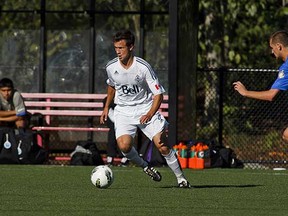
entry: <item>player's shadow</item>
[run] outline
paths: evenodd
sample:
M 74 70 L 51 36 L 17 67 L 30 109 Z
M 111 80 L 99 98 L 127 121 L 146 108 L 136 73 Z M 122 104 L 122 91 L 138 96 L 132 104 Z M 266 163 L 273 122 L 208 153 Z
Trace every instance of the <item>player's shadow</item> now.
M 209 188 L 247 188 L 258 187 L 262 187 L 263 185 L 248 184 L 246 185 L 197 185 L 199 186 L 192 185 L 191 189 L 192 188 L 196 189 Z M 164 186 L 161 188 L 177 188 L 177 186 Z
M 200 188 L 198 189 L 205 188 L 248 188 L 257 187 L 261 187 L 264 185 L 247 184 L 249 185 L 207 185 L 191 186 L 194 188 Z

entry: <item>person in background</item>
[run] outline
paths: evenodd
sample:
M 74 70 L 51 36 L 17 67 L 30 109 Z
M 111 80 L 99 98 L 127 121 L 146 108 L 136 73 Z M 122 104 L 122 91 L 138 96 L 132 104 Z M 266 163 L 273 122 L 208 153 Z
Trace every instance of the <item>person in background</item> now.
M 12 80 L 8 78 L 4 78 L 0 80 L 0 126 L 4 127 L 19 128 L 26 128 L 27 126 L 27 115 L 26 109 L 23 98 L 22 97 L 20 93 L 15 89 L 14 90 L 14 85 Z
M 185 177 L 175 153 L 170 146 L 167 145 L 167 136 L 166 131 L 168 123 L 164 117 L 158 110 L 163 99 L 163 94 L 165 91 L 154 71 L 148 62 L 141 58 L 134 56 L 133 53 L 135 37 L 130 30 L 124 30 L 116 33 L 113 39 L 114 47 L 117 57 L 107 63 L 106 68 L 108 77 L 107 82 L 108 86 L 107 91 L 107 100 L 102 114 L 100 118 L 100 123 L 103 124 L 106 122 L 109 115 L 109 107 L 113 100 L 116 105 L 113 117 L 115 120 L 115 130 L 117 142 L 119 148 L 125 157 L 143 169 L 144 173 L 150 177 L 155 181 L 161 181 L 162 177 L 158 170 L 148 164 L 149 163 L 141 158 L 133 145 L 133 140 L 136 134 L 138 128 L 152 141 L 160 152 L 164 157 L 168 165 L 176 176 L 178 187 L 183 188 L 190 188 L 191 186 Z
M 240 94 L 245 97 L 261 100 L 272 101 L 279 92 L 288 90 L 288 32 L 283 30 L 279 31 L 272 33 L 269 39 L 269 44 L 273 55 L 278 59 L 282 60 L 283 64 L 279 68 L 278 76 L 269 90 L 257 91 L 247 90 L 245 86 L 239 81 L 233 82 L 234 88 Z M 285 128 L 282 137 L 285 142 L 288 142 L 288 128 Z

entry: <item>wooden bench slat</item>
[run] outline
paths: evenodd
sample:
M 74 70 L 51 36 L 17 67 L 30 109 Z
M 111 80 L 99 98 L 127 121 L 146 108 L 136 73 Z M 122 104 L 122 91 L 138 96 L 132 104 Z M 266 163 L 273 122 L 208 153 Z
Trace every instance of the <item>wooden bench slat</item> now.
M 94 111 L 88 110 L 38 110 L 32 109 L 34 110 L 28 109 L 28 111 L 32 114 L 41 113 L 42 115 L 51 116 L 87 116 L 96 117 L 100 117 L 102 113 L 102 111 L 92 110 Z M 160 113 L 165 117 L 168 117 L 168 112 L 162 111 L 160 109 Z
M 36 101 L 26 101 L 24 102 L 26 107 L 45 107 L 49 108 L 50 107 L 74 107 L 96 108 L 103 108 L 103 103 L 99 102 L 63 102 L 54 102 Z
M 109 128 L 106 128 L 102 127 L 104 128 L 99 127 L 93 128 L 95 127 L 80 127 L 82 128 L 76 127 L 58 127 L 42 126 L 39 126 L 31 128 L 34 130 L 41 131 L 45 130 L 46 131 L 60 131 L 58 130 L 63 131 L 93 131 L 104 132 L 108 132 L 109 130 Z
M 168 118 L 168 112 L 164 112 L 160 110 L 160 113 L 166 118 Z
M 63 116 L 99 116 L 97 117 L 101 116 L 102 112 L 103 111 L 91 110 L 42 110 L 28 109 L 28 110 L 31 114 L 40 113 L 43 115 L 45 115 L 50 116 L 48 115 L 54 116 L 58 116 L 56 115 Z
M 160 106 L 161 109 L 168 109 L 168 104 L 164 103 L 163 102 Z
M 106 94 L 84 94 L 70 93 L 72 94 L 66 93 L 21 93 L 22 96 L 27 99 L 27 98 L 42 99 L 48 99 L 46 98 L 55 99 L 72 99 L 77 100 L 86 99 L 103 100 L 106 96 Z

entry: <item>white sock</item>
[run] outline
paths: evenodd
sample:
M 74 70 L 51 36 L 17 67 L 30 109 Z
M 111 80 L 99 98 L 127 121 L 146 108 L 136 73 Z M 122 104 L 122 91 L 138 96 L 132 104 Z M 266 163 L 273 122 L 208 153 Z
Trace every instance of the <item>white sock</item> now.
M 122 157 L 124 158 L 121 158 L 121 163 L 126 163 L 128 159 L 126 157 Z
M 124 153 L 122 152 L 123 155 L 128 158 L 128 160 L 132 161 L 134 163 L 139 166 L 143 168 L 149 165 L 148 164 L 148 163 L 140 157 L 138 153 L 134 147 L 132 147 L 130 152 L 126 153 Z
M 113 159 L 113 157 L 109 156 L 107 156 L 107 163 L 112 163 Z
M 180 183 L 184 180 L 186 181 L 185 177 L 184 176 L 183 172 L 181 168 L 178 160 L 176 156 L 174 151 L 172 150 L 171 149 L 168 155 L 163 155 L 167 163 L 167 164 L 174 173 L 177 179 L 178 183 Z

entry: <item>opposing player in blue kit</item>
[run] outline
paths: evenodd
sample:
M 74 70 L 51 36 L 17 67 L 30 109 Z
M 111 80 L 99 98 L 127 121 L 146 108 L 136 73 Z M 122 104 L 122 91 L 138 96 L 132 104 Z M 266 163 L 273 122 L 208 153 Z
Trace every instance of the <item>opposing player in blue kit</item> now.
M 283 90 L 288 90 L 288 32 L 286 31 L 281 30 L 281 31 L 274 32 L 270 37 L 269 42 L 272 53 L 277 59 L 280 59 L 284 61 L 284 62 L 279 68 L 278 76 L 269 90 L 263 91 L 253 91 L 247 90 L 245 86 L 239 81 L 233 83 L 234 87 L 235 90 L 239 92 L 242 96 L 255 99 L 263 100 L 272 101 L 277 94 L 278 93 Z M 286 128 L 283 133 L 282 137 L 284 141 L 288 142 L 288 128 Z
M 163 99 L 164 90 L 151 66 L 144 59 L 134 56 L 133 53 L 135 38 L 133 34 L 128 30 L 116 32 L 113 41 L 117 57 L 107 63 L 106 68 L 108 77 L 107 82 L 108 86 L 107 93 L 107 99 L 100 119 L 100 123 L 104 124 L 110 114 L 109 107 L 113 100 L 116 105 L 113 117 L 114 121 L 117 144 L 124 156 L 137 165 L 143 168 L 143 171 L 155 181 L 161 181 L 161 175 L 155 168 L 150 166 L 146 161 L 141 158 L 136 150 L 133 146 L 133 141 L 138 127 L 153 142 L 165 159 L 168 165 L 174 173 L 177 179 L 178 187 L 185 188 L 190 188 L 191 186 L 184 176 L 177 157 L 171 147 L 167 145 L 166 134 L 166 130 L 168 123 L 158 110 Z

